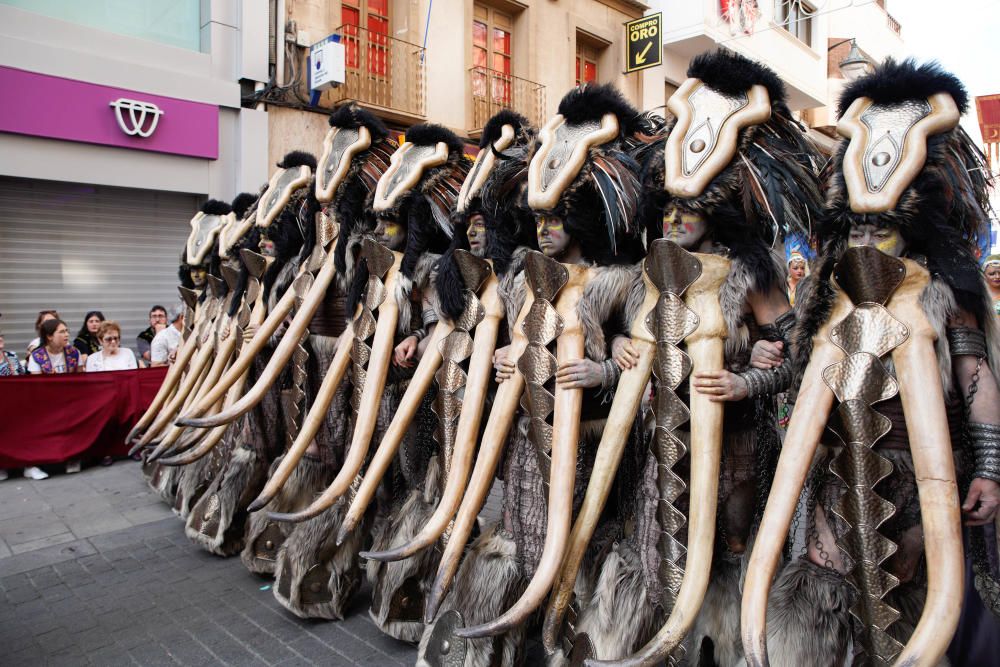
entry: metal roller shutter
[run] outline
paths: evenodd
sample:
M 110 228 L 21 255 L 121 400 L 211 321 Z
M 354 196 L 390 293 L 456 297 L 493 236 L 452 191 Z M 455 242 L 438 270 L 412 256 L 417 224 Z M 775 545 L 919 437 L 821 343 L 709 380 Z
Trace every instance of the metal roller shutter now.
M 195 195 L 4 177 L 0 177 L 0 329 L 4 332 L 6 348 L 23 358 L 28 342 L 36 336 L 32 328 L 39 309 L 56 308 L 75 336 L 87 311 L 100 310 L 109 319 L 117 320 L 123 328 L 123 345 L 135 349 L 135 336 L 148 326 L 148 310 L 155 302 L 166 306 L 179 301 L 177 267 L 189 229 L 189 221 L 203 199 Z

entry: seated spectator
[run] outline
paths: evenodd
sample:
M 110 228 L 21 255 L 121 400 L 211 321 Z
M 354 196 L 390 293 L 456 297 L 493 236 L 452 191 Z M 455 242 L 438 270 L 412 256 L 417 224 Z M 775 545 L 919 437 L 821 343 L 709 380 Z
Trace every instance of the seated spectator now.
M 40 346 L 40 328 L 43 322 L 53 319 L 60 319 L 57 310 L 43 310 L 39 311 L 36 321 L 34 329 L 39 336 L 30 341 L 27 347 L 27 356 L 33 351 Z
M 20 362 L 16 354 L 5 350 L 5 346 L 3 334 L 4 333 L 0 332 L 0 376 L 11 376 L 25 374 L 26 370 Z
M 155 335 L 164 329 L 167 325 L 167 318 L 166 309 L 160 305 L 154 305 L 149 312 L 149 322 L 150 326 L 139 334 L 136 339 L 136 344 L 138 353 L 141 360 L 148 364 L 151 360 L 150 347 Z
M 100 350 L 101 346 L 98 336 L 100 327 L 105 320 L 104 314 L 99 311 L 89 311 L 85 316 L 84 321 L 74 341 L 73 346 L 77 348 L 81 355 L 81 364 L 85 364 L 87 357 L 92 354 Z
M 28 371 L 33 374 L 54 374 L 84 372 L 80 362 L 80 352 L 69 344 L 69 331 L 67 325 L 61 319 L 48 319 L 41 324 L 40 332 L 41 345 L 29 354 Z M 36 467 L 25 468 L 25 475 L 33 479 L 45 479 L 48 475 Z M 66 473 L 78 473 L 81 468 L 81 461 L 77 459 L 66 462 Z
M 134 353 L 130 349 L 121 347 L 121 329 L 117 322 L 108 320 L 101 323 L 98 338 L 103 348 L 89 356 L 86 363 L 86 372 L 94 372 L 136 369 L 138 367 Z
M 53 374 L 83 372 L 80 362 L 80 354 L 78 350 L 69 344 L 69 332 L 65 322 L 59 319 L 48 319 L 41 324 L 40 331 L 41 344 L 29 355 L 28 372 L 34 374 Z
M 184 307 L 177 303 L 168 310 L 167 315 L 169 325 L 155 336 L 151 344 L 151 367 L 162 366 L 173 363 L 177 350 L 182 342 L 182 332 L 184 324 Z

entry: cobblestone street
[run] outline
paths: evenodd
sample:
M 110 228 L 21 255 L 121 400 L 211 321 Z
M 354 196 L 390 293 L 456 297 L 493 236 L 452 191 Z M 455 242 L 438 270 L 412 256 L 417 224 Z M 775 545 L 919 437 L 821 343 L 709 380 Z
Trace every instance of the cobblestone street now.
M 413 664 L 416 648 L 387 637 L 377 630 L 367 615 L 368 590 L 364 589 L 354 599 L 345 622 L 303 621 L 284 611 L 273 598 L 269 580 L 250 574 L 236 558 L 221 559 L 193 546 L 184 535 L 182 523 L 147 489 L 137 464 L 127 460 L 108 468 L 90 468 L 74 476 L 54 474 L 50 479 L 36 482 L 18 477 L 0 483 L 0 642 L 3 665 L 359 665 L 367 666 Z

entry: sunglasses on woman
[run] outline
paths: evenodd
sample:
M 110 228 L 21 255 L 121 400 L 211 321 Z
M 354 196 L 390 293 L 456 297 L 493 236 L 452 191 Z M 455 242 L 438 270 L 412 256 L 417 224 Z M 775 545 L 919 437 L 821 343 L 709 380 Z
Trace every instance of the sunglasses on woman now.
M 116 342 L 120 340 L 120 336 L 107 336 L 103 338 L 103 341 L 108 342 Z

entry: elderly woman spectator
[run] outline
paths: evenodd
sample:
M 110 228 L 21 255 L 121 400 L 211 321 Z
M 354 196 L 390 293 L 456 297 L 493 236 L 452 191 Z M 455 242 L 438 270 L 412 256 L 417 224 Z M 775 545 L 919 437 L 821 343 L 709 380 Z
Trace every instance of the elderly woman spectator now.
M 32 351 L 39 347 L 41 343 L 40 334 L 41 336 L 40 329 L 43 322 L 53 319 L 60 319 L 57 311 L 52 309 L 38 311 L 34 328 L 35 331 L 39 336 L 30 341 L 27 347 L 27 354 L 30 355 Z
M 176 352 L 182 341 L 182 332 L 184 324 L 184 310 L 182 305 L 177 304 L 170 307 L 167 314 L 169 325 L 155 336 L 151 344 L 151 367 L 162 366 L 173 362 Z
M 130 349 L 121 347 L 121 328 L 117 322 L 108 320 L 101 323 L 98 335 L 98 339 L 102 345 L 102 349 L 90 355 L 86 363 L 86 371 L 91 372 L 124 370 L 129 370 L 138 368 L 134 353 Z
M 78 332 L 73 344 L 79 351 L 81 355 L 81 364 L 85 363 L 88 356 L 100 350 L 101 346 L 99 339 L 99 330 L 101 325 L 105 320 L 104 314 L 99 311 L 90 311 L 86 313 L 83 324 Z
M 136 349 L 142 361 L 148 364 L 151 360 L 151 344 L 157 333 L 163 330 L 167 325 L 167 318 L 166 309 L 160 305 L 154 305 L 149 312 L 149 327 L 141 332 L 136 338 Z

